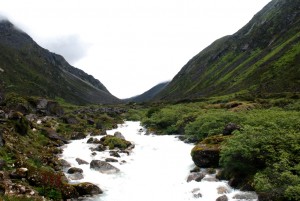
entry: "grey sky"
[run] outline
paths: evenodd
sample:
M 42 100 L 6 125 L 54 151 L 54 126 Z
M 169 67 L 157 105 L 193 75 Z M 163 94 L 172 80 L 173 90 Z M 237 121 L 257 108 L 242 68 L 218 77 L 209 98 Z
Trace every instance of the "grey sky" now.
M 187 62 L 196 54 L 215 40 L 225 35 L 233 34 L 250 20 L 263 6 L 271 0 L 109 0 L 58 0 L 0 0 L 0 14 L 6 17 L 30 35 L 36 41 L 45 48 L 63 55 L 71 64 L 91 74 L 105 85 L 111 93 L 120 98 L 130 97 L 142 93 L 160 82 L 172 79 Z

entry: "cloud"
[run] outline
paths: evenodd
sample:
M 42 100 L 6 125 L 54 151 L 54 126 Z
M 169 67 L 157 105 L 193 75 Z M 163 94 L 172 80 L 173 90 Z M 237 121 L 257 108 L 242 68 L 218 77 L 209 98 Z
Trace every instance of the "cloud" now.
M 7 20 L 7 18 L 3 15 L 0 13 L 0 21 Z
M 41 45 L 42 46 L 50 51 L 61 55 L 72 65 L 81 59 L 86 56 L 88 50 L 90 45 L 87 43 L 81 40 L 81 38 L 77 35 L 69 35 L 65 36 L 62 36 L 54 38 L 48 39 L 44 39 Z

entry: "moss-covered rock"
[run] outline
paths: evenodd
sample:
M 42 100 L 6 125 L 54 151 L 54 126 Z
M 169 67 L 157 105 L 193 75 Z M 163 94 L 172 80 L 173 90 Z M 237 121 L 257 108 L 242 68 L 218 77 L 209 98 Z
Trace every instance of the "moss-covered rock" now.
M 123 150 L 129 147 L 132 143 L 124 139 L 122 139 L 118 137 L 108 135 L 103 137 L 100 140 L 101 143 L 105 146 L 109 146 L 110 149 L 118 148 L 122 150 Z
M 199 167 L 207 168 L 212 167 L 219 167 L 220 152 L 220 148 L 221 144 L 227 137 L 228 136 L 219 135 L 206 138 L 195 146 L 192 150 L 191 153 L 192 158 L 195 164 Z

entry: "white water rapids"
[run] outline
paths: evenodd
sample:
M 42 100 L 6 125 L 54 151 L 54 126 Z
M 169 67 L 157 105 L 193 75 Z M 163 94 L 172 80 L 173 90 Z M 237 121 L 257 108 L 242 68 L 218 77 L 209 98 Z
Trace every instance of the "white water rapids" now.
M 192 181 L 187 183 L 187 178 L 190 173 L 190 170 L 194 168 L 194 164 L 190 156 L 190 152 L 194 145 L 184 143 L 173 136 L 145 135 L 145 130 L 140 126 L 139 122 L 131 122 L 127 121 L 116 129 L 107 131 L 108 134 L 112 135 L 117 131 L 121 132 L 125 139 L 134 143 L 135 147 L 130 155 L 121 153 L 121 158 L 116 158 L 120 162 L 110 163 L 121 170 L 118 174 L 104 174 L 97 171 L 91 170 L 89 165 L 79 165 L 74 158 L 79 158 L 89 162 L 92 160 L 105 160 L 105 158 L 112 158 L 108 151 L 98 152 L 94 157 L 90 148 L 96 145 L 86 143 L 88 138 L 81 140 L 75 140 L 65 146 L 64 151 L 61 158 L 69 162 L 72 167 L 77 167 L 83 169 L 83 179 L 75 181 L 70 180 L 70 183 L 89 182 L 96 184 L 105 192 L 101 195 L 92 197 L 86 199 L 97 201 L 185 201 L 189 200 L 210 201 L 214 201 L 219 197 L 226 194 L 218 194 L 217 188 L 222 187 L 227 191 L 226 195 L 228 199 L 233 201 L 244 200 L 250 200 L 255 201 L 256 194 L 252 193 L 247 193 L 234 190 L 228 186 L 227 182 L 223 181 L 209 181 L 209 178 L 215 175 L 208 175 L 200 182 Z M 195 196 L 200 193 L 203 197 Z M 247 199 L 242 197 L 245 196 L 248 195 Z M 102 136 L 97 137 L 99 140 Z M 143 129 L 142 133 L 139 129 Z

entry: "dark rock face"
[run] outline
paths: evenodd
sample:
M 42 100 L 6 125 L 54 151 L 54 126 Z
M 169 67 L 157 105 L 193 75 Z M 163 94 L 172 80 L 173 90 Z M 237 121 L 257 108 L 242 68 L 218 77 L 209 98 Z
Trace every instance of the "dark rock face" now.
M 240 126 L 237 125 L 233 123 L 230 123 L 226 125 L 223 131 L 223 135 L 231 135 L 233 131 L 238 130 L 240 130 Z
M 197 144 L 193 149 L 191 154 L 194 162 L 198 167 L 208 168 L 211 167 L 218 167 L 219 165 L 219 161 L 220 155 L 219 157 L 220 151 L 219 146 L 215 145 L 217 146 L 210 145 L 210 146 L 203 144 Z
M 74 159 L 77 161 L 79 165 L 86 164 L 90 164 L 88 162 L 79 158 Z
M 228 201 L 228 197 L 225 195 L 219 197 L 215 200 L 218 201 Z
M 105 173 L 109 174 L 112 173 L 116 173 L 120 171 L 119 169 L 104 161 L 98 160 L 92 160 L 90 164 L 90 168 L 101 172 L 101 173 Z
M 79 194 L 80 196 L 89 195 L 93 195 L 102 194 L 103 192 L 99 187 L 93 184 L 88 182 L 86 182 L 82 183 L 73 185 Z
M 81 168 L 71 167 L 72 168 L 68 169 L 67 173 L 71 174 L 78 173 L 83 173 L 83 170 Z

